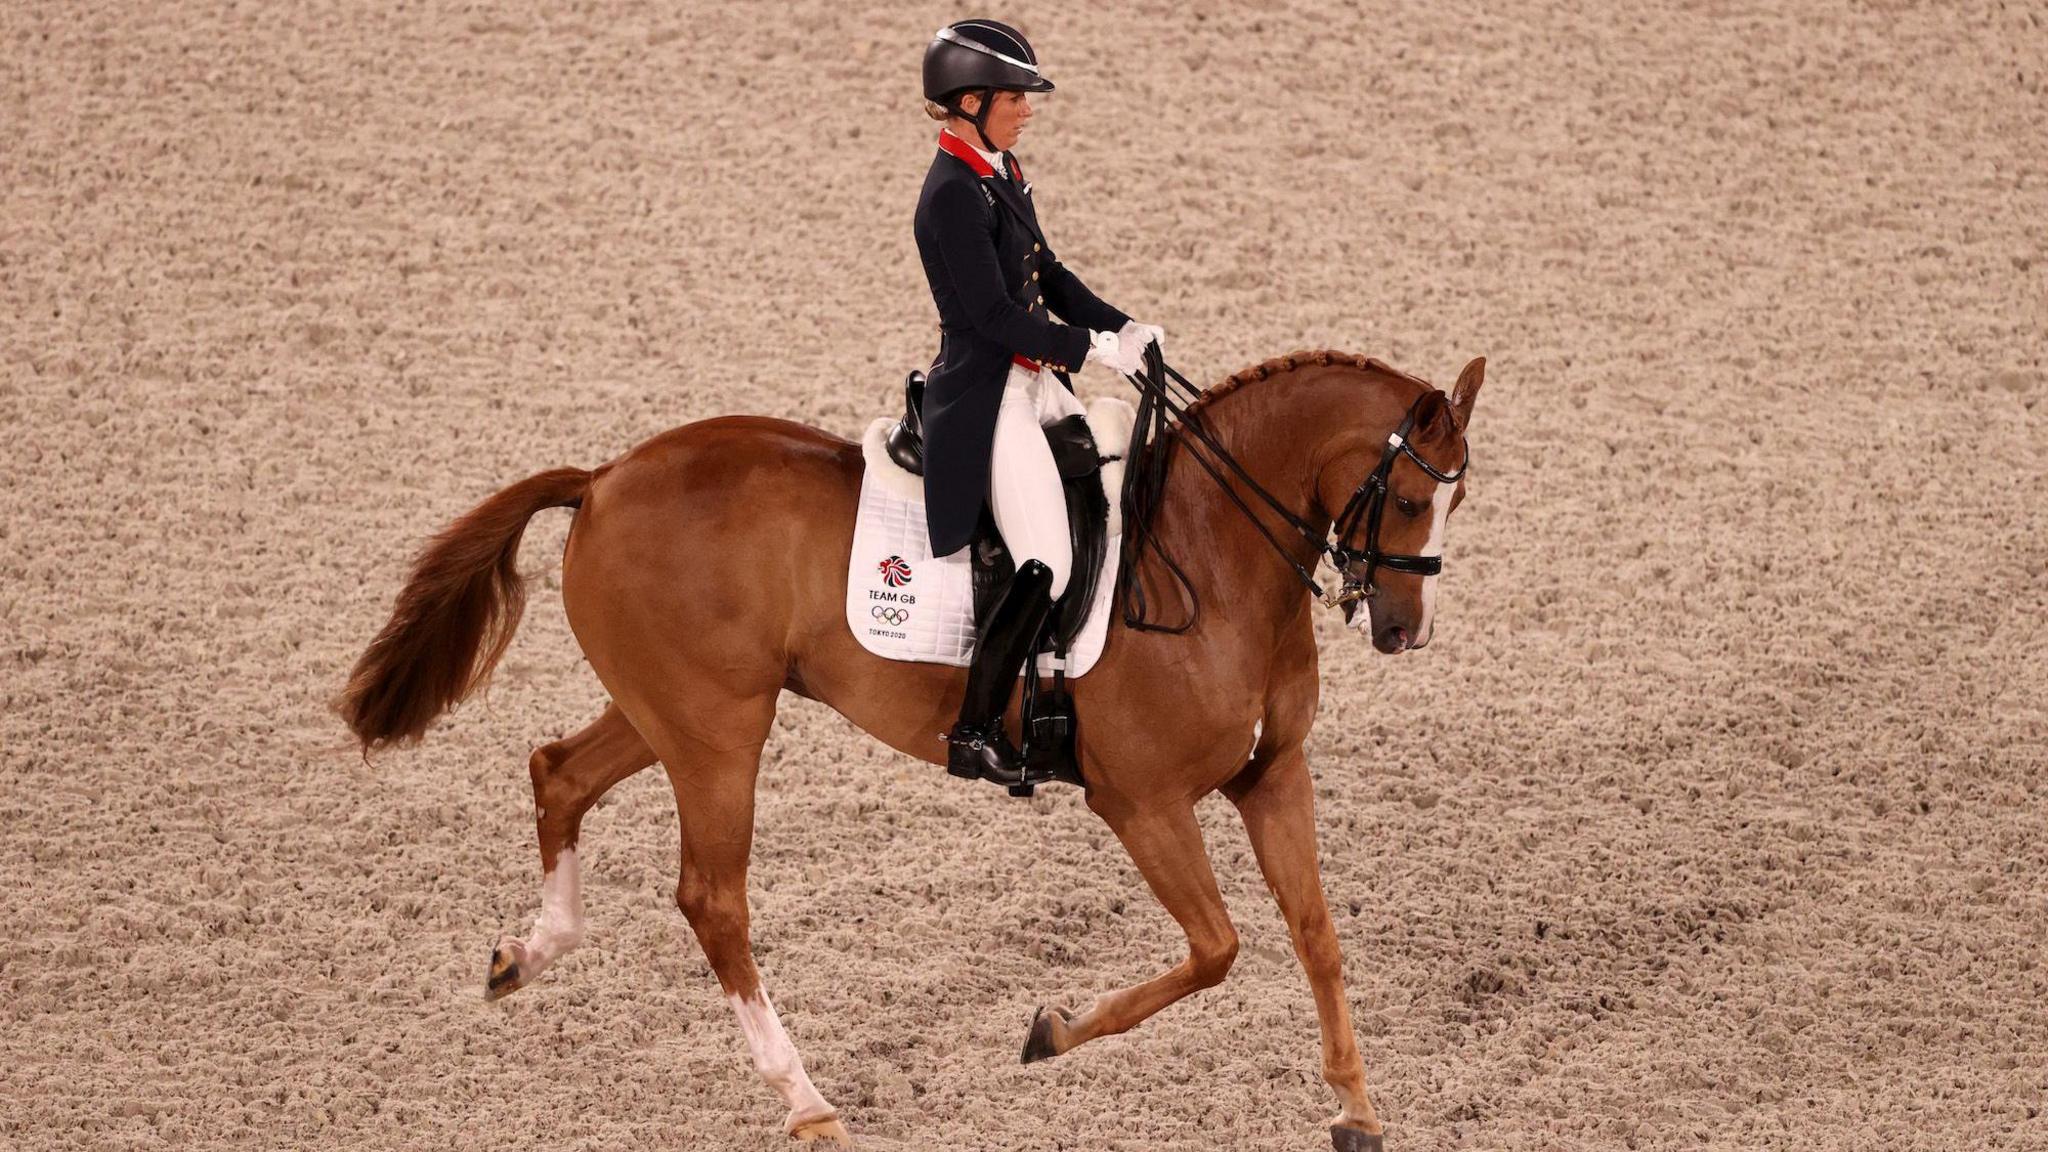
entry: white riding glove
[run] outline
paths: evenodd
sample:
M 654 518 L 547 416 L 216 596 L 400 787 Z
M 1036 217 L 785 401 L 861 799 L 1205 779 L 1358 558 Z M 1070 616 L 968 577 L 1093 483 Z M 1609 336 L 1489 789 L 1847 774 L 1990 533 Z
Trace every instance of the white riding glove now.
M 1115 332 L 1093 331 L 1091 335 L 1091 346 L 1086 357 L 1090 361 L 1099 363 L 1123 375 L 1135 375 L 1143 369 L 1143 345 L 1138 339 Z
M 1141 350 L 1149 343 L 1156 343 L 1162 356 L 1164 352 L 1164 329 L 1158 326 L 1140 323 L 1132 319 L 1118 333 L 1127 338 L 1136 338 Z

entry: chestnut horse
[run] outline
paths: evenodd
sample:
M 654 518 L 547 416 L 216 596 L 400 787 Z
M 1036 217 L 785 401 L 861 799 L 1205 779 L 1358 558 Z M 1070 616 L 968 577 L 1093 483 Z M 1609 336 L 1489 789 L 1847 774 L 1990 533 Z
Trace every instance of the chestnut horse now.
M 758 758 L 783 690 L 822 701 L 889 746 L 938 766 L 946 761 L 945 733 L 965 692 L 962 668 L 884 660 L 862 649 L 844 621 L 846 568 L 864 464 L 858 445 L 803 425 L 765 418 L 723 417 L 672 429 L 593 471 L 563 468 L 536 474 L 490 497 L 434 539 L 418 559 L 389 622 L 360 659 L 337 706 L 366 751 L 411 741 L 485 679 L 510 640 L 524 602 L 516 555 L 526 521 L 545 507 L 576 508 L 560 577 L 567 620 L 612 702 L 590 726 L 531 755 L 542 873 L 542 911 L 526 939 L 500 941 L 492 958 L 486 994 L 497 998 L 528 984 L 581 940 L 583 919 L 576 854 L 581 816 L 608 788 L 659 760 L 673 788 L 682 835 L 677 899 L 737 1016 L 757 1070 L 787 1101 L 790 1135 L 849 1142 L 845 1126 L 810 1081 L 750 957 L 747 884 Z M 1108 824 L 1188 941 L 1187 958 L 1153 979 L 1101 995 L 1084 1011 L 1040 1010 L 1023 1046 L 1027 1064 L 1125 1030 L 1228 973 L 1239 946 L 1196 823 L 1195 803 L 1220 789 L 1237 808 L 1311 986 L 1320 1024 L 1323 1073 L 1342 1106 L 1330 1132 L 1339 1151 L 1380 1147 L 1380 1131 L 1344 996 L 1341 955 L 1319 878 L 1311 777 L 1303 751 L 1319 697 L 1313 607 L 1291 564 L 1312 572 L 1334 515 L 1379 467 L 1388 489 L 1372 517 L 1377 547 L 1410 563 L 1344 577 L 1371 592 L 1343 609 L 1387 653 L 1427 643 L 1433 628 L 1433 563 L 1466 483 L 1456 478 L 1485 361 L 1468 364 L 1450 396 L 1374 361 L 1326 350 L 1277 358 L 1230 377 L 1191 406 L 1212 437 L 1282 506 L 1317 532 L 1310 541 L 1254 498 L 1244 501 L 1293 554 L 1283 558 L 1210 478 L 1183 464 L 1169 471 L 1151 523 L 1189 582 L 1185 589 L 1148 574 L 1148 602 L 1204 605 L 1194 627 L 1178 636 L 1115 626 L 1093 671 L 1071 684 L 1085 728 L 1080 750 L 1088 807 Z M 1193 452 L 1184 434 L 1167 441 L 1176 457 Z M 1369 526 L 1347 524 L 1354 545 Z

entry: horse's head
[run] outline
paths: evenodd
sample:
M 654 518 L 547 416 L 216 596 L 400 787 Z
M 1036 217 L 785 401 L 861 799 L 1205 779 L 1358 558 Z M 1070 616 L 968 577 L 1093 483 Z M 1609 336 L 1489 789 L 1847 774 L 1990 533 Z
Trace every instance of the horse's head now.
M 1397 424 L 1346 451 L 1324 468 L 1317 484 L 1325 508 L 1336 509 L 1334 528 L 1343 557 L 1339 566 L 1347 588 L 1360 590 L 1343 604 L 1346 623 L 1369 635 L 1378 651 L 1391 654 L 1428 644 L 1433 633 L 1436 569 L 1441 565 L 1447 519 L 1466 495 L 1467 430 L 1484 373 L 1483 357 L 1465 366 L 1449 399 L 1434 388 L 1420 395 Z

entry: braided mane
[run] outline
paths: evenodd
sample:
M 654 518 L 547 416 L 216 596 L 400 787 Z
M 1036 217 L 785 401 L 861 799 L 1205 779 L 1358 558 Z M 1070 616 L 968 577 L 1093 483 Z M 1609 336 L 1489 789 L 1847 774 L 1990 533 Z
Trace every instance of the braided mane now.
M 1369 371 L 1375 371 L 1417 383 L 1426 388 L 1434 387 L 1426 381 L 1395 368 L 1375 358 L 1334 349 L 1296 350 L 1239 370 L 1206 390 L 1186 408 L 1191 413 L 1198 414 L 1212 403 L 1234 392 L 1250 382 L 1310 365 L 1325 366 L 1339 365 Z

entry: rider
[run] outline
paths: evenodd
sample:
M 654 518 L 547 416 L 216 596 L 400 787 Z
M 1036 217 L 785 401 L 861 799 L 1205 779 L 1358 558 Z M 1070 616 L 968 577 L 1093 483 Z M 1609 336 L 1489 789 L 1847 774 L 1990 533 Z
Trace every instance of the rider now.
M 1066 376 L 1087 359 L 1128 375 L 1140 371 L 1144 346 L 1163 339 L 1163 329 L 1137 323 L 1093 294 L 1049 249 L 1032 206 L 1031 188 L 1009 150 L 1032 117 L 1029 93 L 1053 91 L 1025 37 L 1008 25 L 976 18 L 941 28 L 926 50 L 922 72 L 927 114 L 945 124 L 915 212 L 915 237 L 940 318 L 941 349 L 929 372 L 922 408 L 927 524 L 933 555 L 947 555 L 970 543 L 985 502 L 1016 564 L 1016 574 L 995 605 L 975 646 L 959 720 L 949 735 L 949 772 L 1013 785 L 1023 781 L 1022 757 L 1005 735 L 1003 719 L 1014 685 L 1051 607 L 1069 580 L 1071 549 L 1061 480 L 1042 426 L 1083 411 Z

